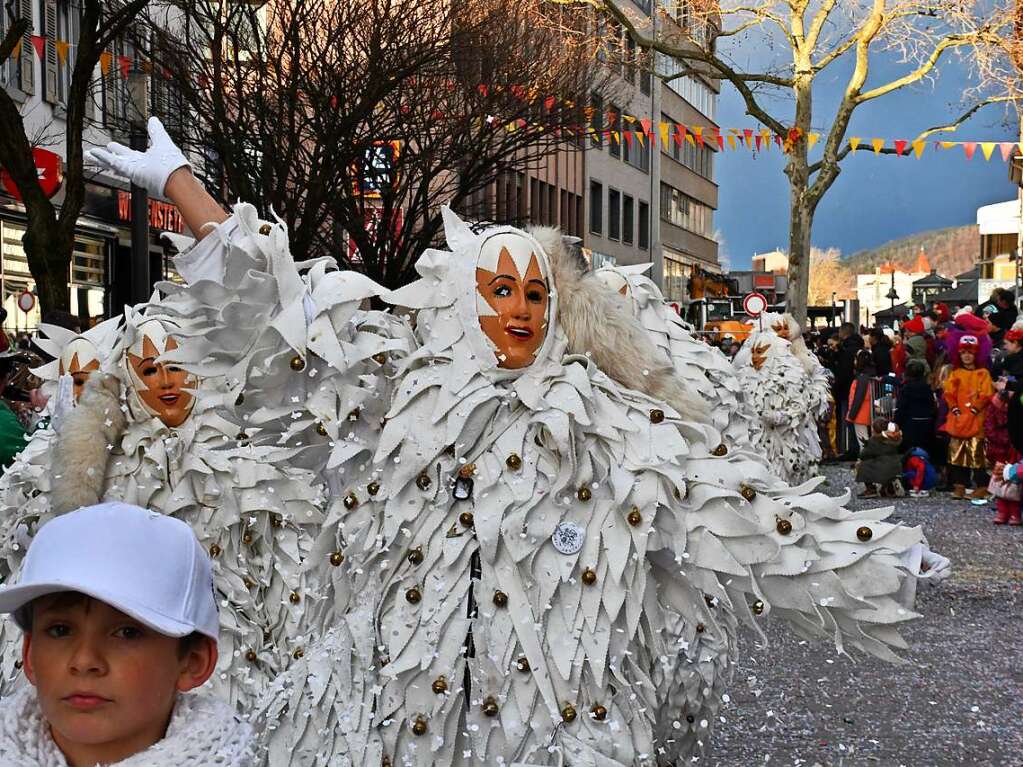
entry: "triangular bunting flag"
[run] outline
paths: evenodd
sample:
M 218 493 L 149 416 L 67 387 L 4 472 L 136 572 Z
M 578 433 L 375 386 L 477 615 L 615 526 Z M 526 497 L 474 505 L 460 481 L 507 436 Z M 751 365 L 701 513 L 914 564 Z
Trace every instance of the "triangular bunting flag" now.
M 950 149 L 956 146 L 957 142 L 942 141 L 937 144 L 943 149 Z
M 58 61 L 62 67 L 65 63 L 69 54 L 70 43 L 63 41 L 56 41 L 55 45 Z
M 633 131 L 624 131 L 623 134 L 625 138 L 626 143 L 630 148 L 632 145 L 633 135 Z
M 652 136 L 652 121 L 648 119 L 644 119 L 640 121 L 644 133 L 648 136 Z
M 724 150 L 724 137 L 717 131 L 716 138 L 716 142 L 719 150 Z
M 744 129 L 743 133 L 745 140 L 746 145 L 751 146 L 752 142 L 753 131 L 750 129 Z
M 38 56 L 42 60 L 45 56 L 46 37 L 39 35 L 31 35 L 31 42 Z
M 961 142 L 967 159 L 972 160 L 977 146 L 977 142 Z
M 1003 161 L 1008 161 L 1012 155 L 1016 145 L 1011 142 L 1001 142 L 999 145 L 1001 154 Z
M 112 62 L 112 53 L 105 51 L 100 55 L 99 60 L 101 71 L 104 76 L 107 76 Z
M 912 143 L 912 148 L 915 155 L 919 160 L 926 146 L 926 141 L 922 140 L 918 140 L 913 142 Z
M 783 143 L 781 135 L 775 134 L 774 139 L 775 146 L 782 147 Z
M 18 60 L 20 58 L 22 46 L 22 39 L 19 39 L 15 44 L 14 48 L 12 49 L 11 56 L 14 60 Z
M 478 87 L 478 92 L 484 97 L 488 97 L 489 90 L 486 84 L 480 84 Z
M 555 97 L 549 95 L 544 102 L 544 106 L 547 112 L 552 111 L 555 105 L 556 101 Z
M 996 144 L 995 142 L 982 142 L 981 145 L 982 152 L 986 161 L 990 161 L 992 155 L 995 148 Z
M 875 154 L 879 154 L 885 143 L 884 139 L 880 138 L 874 138 L 871 142 Z
M 760 134 L 756 134 L 754 138 L 755 142 L 756 151 L 760 151 L 763 142 L 763 138 Z
M 680 124 L 675 124 L 675 131 L 673 137 L 677 145 L 681 146 L 684 139 L 685 134 L 686 130 L 684 125 Z
M 895 140 L 894 145 L 897 155 L 901 156 L 905 151 L 908 144 L 907 140 Z
M 694 146 L 696 145 L 696 141 L 693 134 L 691 132 L 687 132 L 685 136 L 686 141 L 691 145 Z
M 700 147 L 704 147 L 703 126 L 695 126 L 690 129 L 695 137 L 695 141 Z
M 807 135 L 808 141 L 808 148 L 812 149 L 819 139 L 820 135 L 821 134 L 812 132 Z
M 731 134 L 727 136 L 727 142 L 730 149 L 735 150 L 736 148 L 736 136 Z
M 855 152 L 858 148 L 861 143 L 862 139 L 858 137 L 852 137 L 849 139 L 849 143 L 851 150 Z
M 132 63 L 130 58 L 125 56 L 119 56 L 118 60 L 119 67 L 123 80 L 128 78 Z
M 664 122 L 660 122 L 659 126 L 659 130 L 662 144 L 662 147 L 667 148 L 669 145 L 669 124 Z

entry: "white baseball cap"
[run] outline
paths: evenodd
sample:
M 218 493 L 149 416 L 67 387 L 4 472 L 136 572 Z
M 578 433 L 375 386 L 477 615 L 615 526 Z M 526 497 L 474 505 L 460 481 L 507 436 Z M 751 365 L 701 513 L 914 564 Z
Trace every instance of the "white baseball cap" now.
M 189 526 L 180 520 L 124 503 L 112 502 L 87 507 L 59 516 L 41 527 L 29 547 L 17 585 L 0 589 L 0 613 L 11 613 L 19 628 L 29 631 L 30 617 L 25 609 L 33 599 L 57 592 L 74 591 L 93 597 L 128 615 L 163 635 L 180 638 L 196 631 L 217 641 L 220 628 L 210 560 Z

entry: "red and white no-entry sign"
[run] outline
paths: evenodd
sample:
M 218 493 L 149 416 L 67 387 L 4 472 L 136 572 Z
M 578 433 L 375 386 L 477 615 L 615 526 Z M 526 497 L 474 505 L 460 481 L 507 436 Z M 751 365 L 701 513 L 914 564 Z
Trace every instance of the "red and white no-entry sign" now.
M 758 317 L 768 308 L 768 302 L 766 297 L 762 294 L 758 292 L 751 292 L 744 297 L 743 302 L 743 308 L 747 315 L 754 318 Z
M 36 302 L 35 296 L 31 292 L 25 291 L 18 295 L 17 303 L 19 308 L 26 314 L 30 313 L 35 306 Z

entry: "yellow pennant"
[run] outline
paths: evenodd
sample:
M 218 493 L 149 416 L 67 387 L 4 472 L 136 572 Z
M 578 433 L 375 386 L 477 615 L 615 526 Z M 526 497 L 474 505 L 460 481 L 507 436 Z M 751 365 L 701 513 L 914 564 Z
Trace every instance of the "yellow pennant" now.
M 634 132 L 634 133 L 641 146 L 644 146 L 644 134 L 642 130 L 638 130 Z
M 996 144 L 995 142 L 981 142 L 981 147 L 983 155 L 984 155 L 985 161 L 989 161 L 995 148 Z
M 858 148 L 861 143 L 862 139 L 858 137 L 851 137 L 849 140 L 849 144 L 853 152 L 857 151 Z
M 820 134 L 812 132 L 808 134 L 808 148 L 812 149 L 819 139 Z
M 687 132 L 686 137 L 685 137 L 689 144 L 696 146 L 695 145 L 695 139 L 692 133 Z
M 66 62 L 70 46 L 70 42 L 58 40 L 55 43 L 56 52 L 60 66 L 63 66 Z
M 111 65 L 112 58 L 112 54 L 106 50 L 101 55 L 99 60 L 102 73 L 105 77 L 108 73 Z
M 661 138 L 663 148 L 668 148 L 669 144 L 669 127 L 668 123 L 661 122 L 659 126 L 659 131 Z
M 943 141 L 939 143 L 942 149 L 950 149 L 955 146 L 956 146 L 957 142 Z
M 913 152 L 918 159 L 920 158 L 926 146 L 926 141 L 922 140 L 918 140 L 911 143 Z
M 875 154 L 879 154 L 885 143 L 884 139 L 880 138 L 875 138 L 871 140 L 871 144 L 874 150 Z

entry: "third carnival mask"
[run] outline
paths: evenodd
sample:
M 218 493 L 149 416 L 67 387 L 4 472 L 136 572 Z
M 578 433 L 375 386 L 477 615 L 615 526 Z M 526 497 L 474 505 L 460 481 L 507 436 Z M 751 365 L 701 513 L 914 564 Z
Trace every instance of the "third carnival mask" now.
M 756 344 L 751 350 L 751 363 L 755 370 L 760 370 L 765 362 L 771 348 L 771 343 Z
M 93 342 L 83 337 L 78 337 L 65 347 L 59 359 L 59 375 L 71 375 L 73 383 L 73 390 L 76 403 L 80 399 L 82 392 L 92 372 L 98 370 L 100 366 L 99 351 Z
M 191 390 L 197 385 L 195 377 L 176 365 L 156 361 L 159 356 L 178 348 L 178 342 L 167 332 L 174 326 L 162 320 L 150 319 L 141 321 L 136 328 L 136 338 L 125 354 L 125 364 L 136 395 L 136 403 L 141 405 L 147 413 L 159 419 L 166 425 L 173 428 L 182 425 L 188 418 L 194 405 L 195 398 Z
M 787 322 L 783 317 L 772 324 L 771 328 L 778 336 L 789 341 L 792 333 Z
M 494 347 L 500 368 L 517 369 L 531 365 L 544 342 L 548 330 L 549 298 L 548 272 L 546 258 L 528 238 L 512 233 L 502 233 L 488 238 L 482 246 L 476 266 L 477 307 L 480 326 Z

